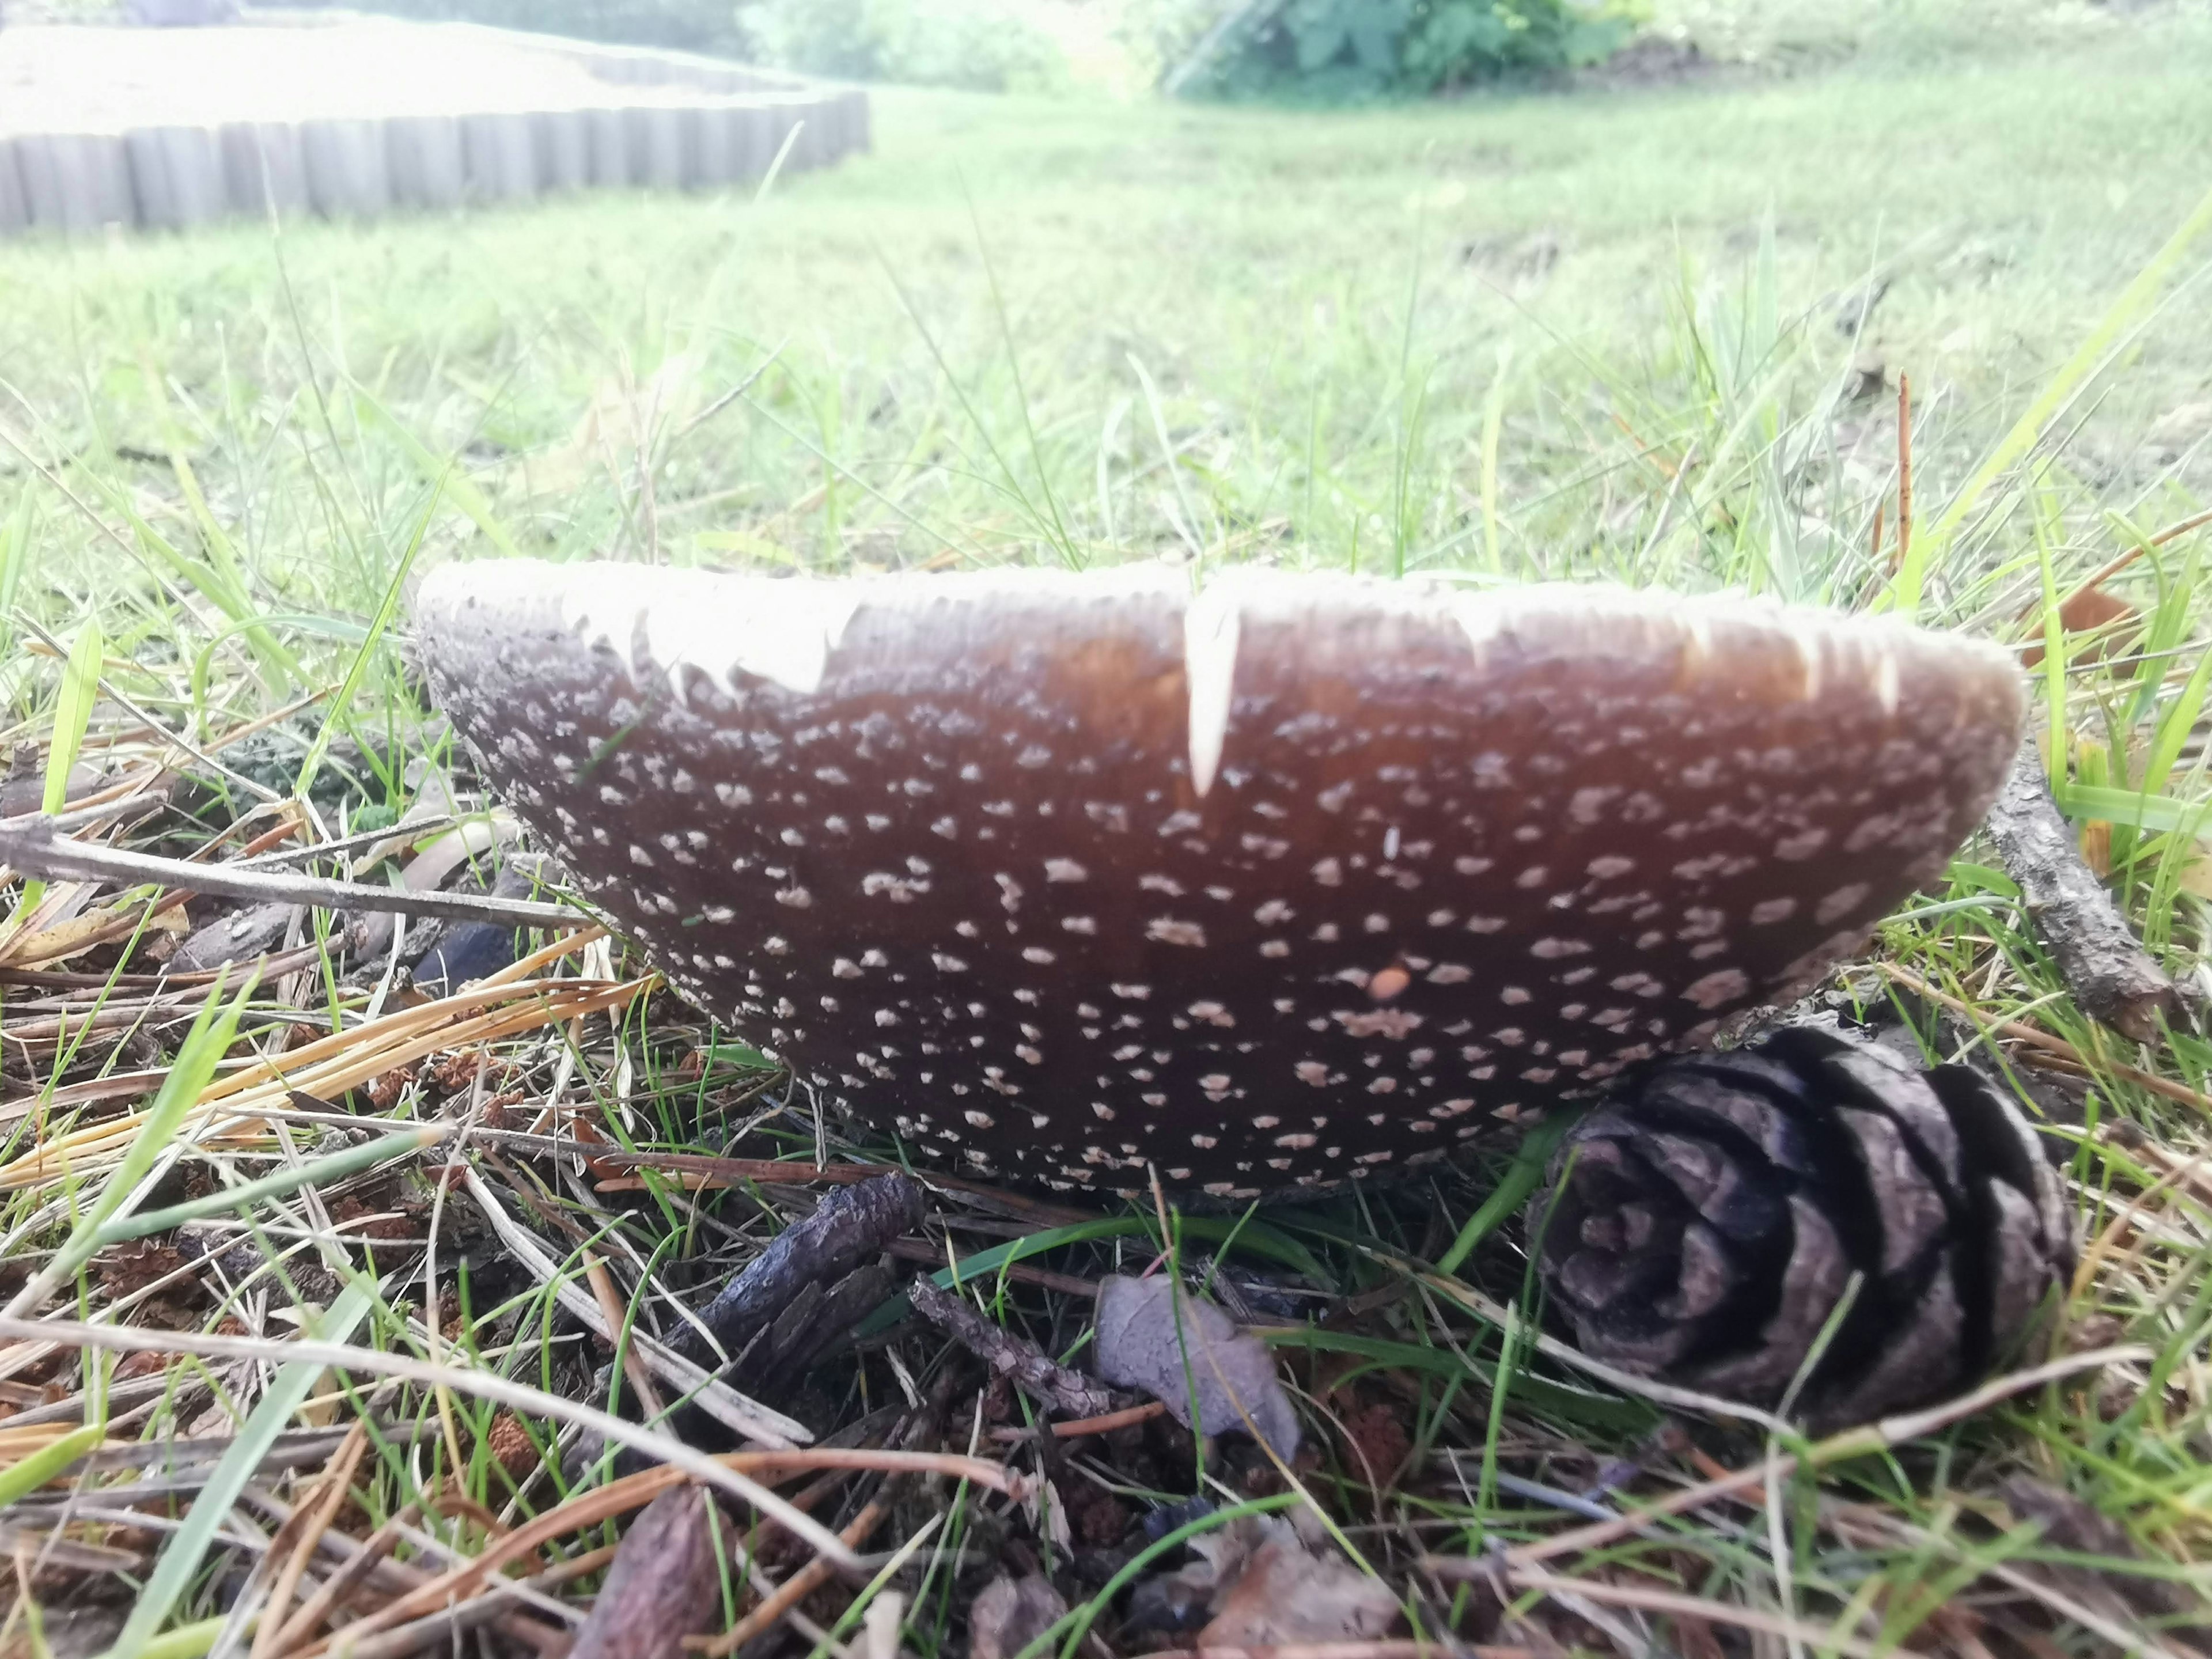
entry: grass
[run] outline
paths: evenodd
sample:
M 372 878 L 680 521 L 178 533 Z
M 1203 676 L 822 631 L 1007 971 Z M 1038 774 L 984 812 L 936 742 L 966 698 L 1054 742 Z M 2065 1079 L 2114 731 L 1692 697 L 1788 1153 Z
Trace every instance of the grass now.
M 61 801 L 168 766 L 191 781 L 131 839 L 157 851 L 301 849 L 447 809 L 447 762 L 398 648 L 409 580 L 431 561 L 521 551 L 826 570 L 1135 556 L 1745 586 L 2063 647 L 2059 602 L 2100 570 L 2142 620 L 2123 653 L 2051 653 L 2035 680 L 2066 805 L 2151 948 L 2205 982 L 2207 530 L 2150 539 L 2202 510 L 2212 416 L 2203 242 L 2130 308 L 2122 297 L 2197 209 L 2212 152 L 2212 32 L 2191 11 L 2002 8 L 1947 8 L 1684 12 L 1680 27 L 1756 61 L 1680 86 L 1321 114 L 880 94 L 876 156 L 750 202 L 604 199 L 462 219 L 0 249 L 0 581 L 3 717 Z M 505 988 L 412 1004 L 384 974 L 390 951 L 295 922 L 190 1103 L 252 1109 L 217 1121 L 151 1097 L 213 992 L 145 978 L 190 923 L 155 890 L 23 886 L 0 941 L 7 1100 L 0 1102 L 0 1291 L 52 1269 L 72 1292 L 9 1316 L 94 1322 L 172 1363 L 5 1333 L 0 1404 L 79 1401 L 70 1419 L 0 1429 L 1 1526 L 123 1553 L 128 1566 L 19 1574 L 0 1648 L 172 1655 L 238 1650 L 346 1426 L 374 1425 L 330 1510 L 335 1534 L 394 1526 L 407 1570 L 434 1574 L 563 1503 L 530 1571 L 583 1565 L 532 1617 L 586 1605 L 606 1523 L 561 1425 L 608 1397 L 579 1313 L 600 1263 L 623 1331 L 660 1333 L 809 1202 L 803 1180 L 687 1191 L 661 1154 L 814 1159 L 823 1129 L 787 1115 L 753 1052 L 621 975 L 622 957 L 586 939 L 531 960 Z M 1090 1306 L 1068 1284 L 1155 1255 L 1218 1252 L 1224 1295 L 1302 1288 L 1341 1316 L 1279 1343 L 1323 1454 L 1303 1475 L 1424 1624 L 1626 1650 L 2074 1652 L 2179 1645 L 2205 1589 L 2212 1193 L 2199 1168 L 2212 1046 L 2186 1032 L 2136 1046 L 2081 1017 L 1987 849 L 1972 847 L 1842 982 L 1848 996 L 2013 1078 L 2065 1145 L 2090 1250 L 2061 1348 L 2142 1351 L 1902 1437 L 1818 1449 L 1660 1413 L 1513 1338 L 1523 1263 L 1486 1170 L 1424 1192 L 1233 1218 L 1064 1218 L 946 1193 L 932 1201 L 932 1249 L 960 1254 L 994 1316 L 1080 1364 Z M 1066 1558 L 1042 1513 L 967 1483 L 884 1488 L 883 1549 L 939 1527 L 897 1576 L 908 1648 L 953 1654 L 988 1561 Z M 902 1418 L 970 1448 L 975 1388 L 933 1335 L 884 1317 L 859 1356 L 822 1364 L 783 1405 L 822 1431 Z M 1557 1492 L 1618 1477 L 1638 1503 L 1783 1455 L 1765 1489 L 1571 1549 Z M 973 1442 L 1124 1510 L 1192 1492 L 1195 1449 L 1162 1437 L 1050 1462 Z M 465 1121 L 467 1157 L 556 1268 L 517 1273 L 409 1136 L 376 1168 L 374 1133 Z M 249 1450 L 184 1464 L 182 1485 L 236 1498 L 111 1521 L 99 1494 L 137 1477 L 130 1447 L 220 1432 Z M 1911 377 L 1918 592 L 1895 587 L 1899 376 Z M 853 1595 L 831 1589 L 769 1640 L 860 1639 Z M 526 1139 L 565 1122 L 647 1159 L 578 1168 Z M 1433 1581 L 1415 1558 L 1513 1551 L 1499 1585 Z M 1076 1620 L 1114 1637 L 1103 1573 L 1073 1584 Z M 1227 1498 L 1267 1486 L 1232 1446 L 1206 1466 Z M 1990 471 L 2003 436 L 2055 386 L 2032 447 Z M 789 1486 L 842 1526 L 869 1492 Z M 340 1370 L 286 1356 L 307 1332 L 351 1346 Z M 112 1462 L 48 1486 L 102 1425 Z M 1371 1466 L 1377 1435 L 1425 1455 L 1396 1478 Z

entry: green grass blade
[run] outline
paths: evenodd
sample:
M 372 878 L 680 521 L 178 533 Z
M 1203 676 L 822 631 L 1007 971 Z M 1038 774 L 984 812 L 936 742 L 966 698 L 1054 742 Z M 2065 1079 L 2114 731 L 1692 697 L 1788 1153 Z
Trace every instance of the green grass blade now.
M 58 813 L 67 802 L 69 778 L 81 753 L 97 696 L 106 645 L 104 634 L 97 617 L 85 622 L 74 641 L 64 670 L 44 782 L 42 810 L 49 814 Z
M 106 1224 L 94 1236 L 96 1248 L 145 1237 L 210 1215 L 244 1210 L 264 1199 L 280 1197 L 306 1185 L 339 1179 L 436 1144 L 446 1137 L 447 1129 L 434 1126 L 404 1134 L 390 1135 L 279 1170 L 263 1177 L 157 1211 L 143 1212 Z
M 219 1061 L 234 1039 L 239 1023 L 258 977 L 249 980 L 229 1006 L 218 1008 L 222 982 L 216 983 L 184 1042 L 141 1130 L 95 1201 L 49 1263 L 12 1298 L 3 1312 L 9 1317 L 33 1316 L 52 1290 L 73 1276 L 98 1249 L 100 1231 L 118 1215 L 179 1133 L 184 1119 L 212 1079 Z
M 1499 455 L 1508 393 L 1511 348 L 1510 343 L 1500 347 L 1486 398 L 1480 435 L 1480 491 L 1486 564 L 1493 575 L 1504 574 L 1498 529 L 1498 483 Z
M 378 648 L 398 613 L 405 580 L 421 550 L 431 525 L 446 480 L 451 474 L 451 467 L 433 488 L 407 545 L 392 574 L 367 634 L 355 654 L 314 741 L 304 758 L 295 785 L 295 793 L 305 799 L 334 737 L 343 726 L 355 696 L 372 665 L 380 660 Z
M 1439 1273 L 1454 1275 L 1479 1243 L 1516 1212 L 1541 1182 L 1550 1157 L 1579 1114 L 1561 1109 L 1553 1111 L 1524 1138 L 1504 1177 L 1464 1224 L 1453 1244 L 1435 1266 Z
M 106 1434 L 105 1421 L 89 1422 L 0 1472 L 0 1511 L 40 1488 L 100 1444 Z
M 47 757 L 40 810 L 50 815 L 58 813 L 67 803 L 69 780 L 82 750 L 97 696 L 105 651 L 105 635 L 97 618 L 89 619 L 80 629 L 65 664 Z M 46 893 L 47 884 L 40 880 L 26 881 L 15 913 L 17 918 L 29 918 Z
M 0 528 L 0 662 L 12 659 L 15 636 L 15 610 L 25 570 L 31 562 L 33 546 L 35 495 L 29 487 L 20 488 L 14 511 Z
M 2209 191 L 2166 242 L 2137 273 L 2075 350 L 1933 522 L 1916 535 L 1909 554 L 1875 607 L 1913 616 L 1919 611 L 1925 580 L 1964 521 L 1973 513 L 1998 479 L 2033 449 L 2046 427 L 2100 364 L 2127 330 L 2148 311 L 2198 239 L 2212 228 L 2212 191 Z
M 459 510 L 503 556 L 516 559 L 524 555 L 480 490 L 458 470 L 457 457 L 439 458 L 406 424 L 392 413 L 368 387 L 356 381 L 349 386 L 357 410 L 369 416 L 370 422 L 393 437 L 432 492 L 430 512 L 442 497 Z M 422 538 L 419 531 L 414 541 L 418 547 Z

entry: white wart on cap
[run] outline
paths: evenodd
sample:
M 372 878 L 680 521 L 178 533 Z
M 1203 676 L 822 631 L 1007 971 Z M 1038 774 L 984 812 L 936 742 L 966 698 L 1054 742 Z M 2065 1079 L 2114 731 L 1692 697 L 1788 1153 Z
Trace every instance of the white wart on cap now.
M 1891 905 L 1937 873 L 1980 817 L 2015 749 L 2025 713 L 2017 671 L 1996 647 L 1885 622 L 1750 603 L 1559 585 L 1474 594 L 1336 577 L 1236 573 L 1192 599 L 1182 576 L 1146 568 L 1094 574 L 1025 572 L 826 581 L 514 561 L 442 569 L 423 588 L 417 636 L 434 693 L 509 799 L 686 994 L 781 1057 L 820 1091 L 944 1165 L 1059 1188 L 1140 1189 L 1148 1162 L 1175 1186 L 1230 1199 L 1402 1170 L 1668 1050 L 1700 1045 L 1731 1012 L 1790 998 L 1852 951 Z

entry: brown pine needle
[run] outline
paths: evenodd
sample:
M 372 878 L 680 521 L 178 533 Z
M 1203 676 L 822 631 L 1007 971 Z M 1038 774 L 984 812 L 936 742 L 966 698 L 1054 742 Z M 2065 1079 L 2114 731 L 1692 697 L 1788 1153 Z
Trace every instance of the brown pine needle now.
M 301 1510 L 299 1534 L 273 1585 L 260 1617 L 250 1659 L 269 1659 L 276 1650 L 294 1594 L 317 1547 L 347 1496 L 354 1474 L 368 1445 L 364 1423 L 357 1419 L 321 1478 L 319 1492 L 312 1509 Z
M 596 1255 L 586 1249 L 582 1254 L 587 1281 L 616 1340 L 620 1341 L 628 1322 L 625 1310 L 609 1273 Z M 665 1409 L 649 1371 L 634 1344 L 623 1343 L 623 1370 L 644 1415 L 651 1420 L 662 1417 Z
M 725 1659 L 750 1640 L 769 1630 L 789 1611 L 830 1579 L 835 1570 L 826 1559 L 818 1557 L 796 1572 L 722 1636 L 711 1638 L 687 1638 L 685 1649 L 707 1659 Z M 868 1504 L 841 1533 L 841 1540 L 855 1550 L 866 1542 L 888 1514 L 890 1507 L 879 1498 Z

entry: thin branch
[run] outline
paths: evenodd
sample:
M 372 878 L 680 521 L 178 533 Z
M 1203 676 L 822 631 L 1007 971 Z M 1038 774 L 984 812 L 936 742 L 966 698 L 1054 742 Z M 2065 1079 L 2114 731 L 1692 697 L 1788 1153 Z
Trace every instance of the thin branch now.
M 35 817 L 0 820 L 0 860 L 24 873 L 45 878 L 158 884 L 179 890 L 248 900 L 308 904 L 332 909 L 371 911 L 525 926 L 574 926 L 590 919 L 581 911 L 564 905 L 440 892 L 414 892 L 378 885 L 200 864 L 72 841 L 58 832 L 50 820 Z

